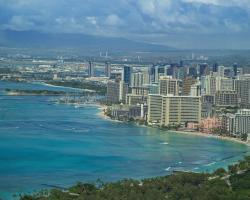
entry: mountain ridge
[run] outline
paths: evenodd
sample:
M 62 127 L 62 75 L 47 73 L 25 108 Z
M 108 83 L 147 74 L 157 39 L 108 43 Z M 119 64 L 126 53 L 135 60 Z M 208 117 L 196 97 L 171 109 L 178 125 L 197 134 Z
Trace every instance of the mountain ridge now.
M 113 37 L 95 36 L 83 34 L 59 33 L 46 33 L 35 31 L 18 31 L 6 30 L 1 32 L 0 33 L 0 46 L 4 47 L 25 48 L 76 48 L 92 51 L 120 51 L 124 52 L 129 51 L 154 51 L 159 52 L 171 50 L 176 49 L 171 47 L 160 45 L 134 41 L 119 37 Z

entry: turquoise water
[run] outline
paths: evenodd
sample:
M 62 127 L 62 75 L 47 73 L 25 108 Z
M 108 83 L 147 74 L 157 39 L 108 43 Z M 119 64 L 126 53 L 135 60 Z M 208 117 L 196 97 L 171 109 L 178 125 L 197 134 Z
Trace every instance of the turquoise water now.
M 79 181 L 95 181 L 99 179 L 106 181 L 113 181 L 125 178 L 134 178 L 139 179 L 147 177 L 162 176 L 168 174 L 173 170 L 211 171 L 216 168 L 226 166 L 240 159 L 250 151 L 249 147 L 241 144 L 209 138 L 172 133 L 150 128 L 139 127 L 131 124 L 115 122 L 104 120 L 96 114 L 100 111 L 97 107 L 90 107 L 76 108 L 72 106 L 54 104 L 49 101 L 52 97 L 30 97 L 0 96 L 0 198 L 11 199 L 11 195 L 15 193 L 30 192 L 44 188 L 51 188 L 52 186 L 67 187 Z M 51 89 L 52 87 L 36 84 L 0 82 L 0 91 L 5 88 L 40 89 Z

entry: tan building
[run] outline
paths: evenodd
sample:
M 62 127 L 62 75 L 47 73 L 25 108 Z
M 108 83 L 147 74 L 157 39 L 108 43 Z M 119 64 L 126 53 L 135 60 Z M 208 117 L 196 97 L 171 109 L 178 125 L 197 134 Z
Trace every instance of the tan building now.
M 166 95 L 170 94 L 175 95 L 179 95 L 179 89 L 180 89 L 179 85 L 179 81 L 178 79 L 174 79 L 167 76 L 161 76 L 159 82 L 160 94 L 162 95 Z
M 183 80 L 182 95 L 188 96 L 190 94 L 191 90 L 191 86 L 195 84 L 197 81 L 195 78 L 192 77 L 188 77 Z
M 180 96 L 166 95 L 168 96 L 160 95 L 149 95 L 148 102 L 148 123 L 161 125 L 165 125 L 166 126 L 172 124 L 185 124 L 188 122 L 195 122 L 200 123 L 201 119 L 201 99 L 200 97 L 188 96 Z
M 148 98 L 148 122 L 151 123 L 161 124 L 163 108 L 163 97 L 164 96 L 155 94 L 156 95 L 149 95 Z

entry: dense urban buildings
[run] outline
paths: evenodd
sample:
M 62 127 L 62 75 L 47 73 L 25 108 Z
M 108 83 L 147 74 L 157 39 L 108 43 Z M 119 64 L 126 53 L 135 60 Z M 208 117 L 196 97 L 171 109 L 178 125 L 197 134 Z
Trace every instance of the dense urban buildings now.
M 128 62 L 127 58 L 118 62 L 106 57 L 100 62 L 89 58 L 83 62 L 68 62 L 62 59 L 46 62 L 31 60 L 33 67 L 20 67 L 16 68 L 16 73 L 9 74 L 5 73 L 1 73 L 1 79 L 7 80 L 9 79 L 33 81 L 50 81 L 62 83 L 70 81 L 70 85 L 81 85 L 87 84 L 91 86 L 89 89 L 99 87 L 107 87 L 105 101 L 111 111 L 114 110 L 115 117 L 132 119 L 134 115 L 137 120 L 141 120 L 146 124 L 150 124 L 156 126 L 177 126 L 188 130 L 193 129 L 207 133 L 214 133 L 213 129 L 224 130 L 221 132 L 237 137 L 246 132 L 237 127 L 237 131 L 232 129 L 245 119 L 241 111 L 250 108 L 250 77 L 248 67 L 232 62 L 231 66 L 227 63 L 224 65 L 217 62 L 211 62 L 205 57 L 198 57 L 194 56 L 194 58 L 182 59 L 178 62 L 156 62 L 156 64 L 147 63 L 147 64 Z M 245 130 L 250 126 L 245 124 Z M 143 112 L 143 115 L 139 115 L 138 112 Z
M 182 61 L 181 64 L 160 64 L 140 68 L 128 66 L 121 67 L 121 79 L 118 81 L 128 87 L 123 93 L 122 87 L 119 88 L 119 92 L 113 92 L 108 83 L 108 90 L 107 101 L 110 104 L 112 98 L 116 95 L 116 104 L 123 103 L 120 107 L 115 107 L 116 117 L 120 108 L 122 111 L 124 106 L 126 111 L 135 106 L 142 111 L 142 107 L 148 109 L 141 119 L 145 121 L 148 125 L 171 127 L 180 127 L 190 129 L 195 129 L 205 133 L 214 133 L 214 130 L 220 130 L 225 134 L 235 135 L 237 137 L 246 133 L 250 125 L 246 123 L 246 110 L 243 115 L 242 109 L 246 109 L 250 107 L 250 75 L 242 73 L 241 68 L 236 63 L 230 67 L 217 64 L 202 63 L 194 65 L 189 65 Z M 239 126 L 243 127 L 240 130 Z

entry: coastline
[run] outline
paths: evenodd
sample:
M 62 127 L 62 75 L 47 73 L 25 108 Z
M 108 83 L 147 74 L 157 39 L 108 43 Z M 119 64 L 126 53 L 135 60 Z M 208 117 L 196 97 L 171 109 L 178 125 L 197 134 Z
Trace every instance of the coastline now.
M 245 142 L 240 140 L 236 138 L 229 137 L 216 135 L 205 133 L 200 132 L 196 131 L 183 131 L 169 130 L 165 132 L 171 132 L 176 133 L 189 135 L 194 136 L 204 137 L 211 138 L 215 138 L 215 139 L 227 141 L 234 142 L 246 145 L 246 146 L 250 146 L 250 142 Z M 122 121 L 116 120 L 114 120 L 104 114 L 103 110 L 104 110 L 108 107 L 103 105 L 98 105 L 101 110 L 101 111 L 97 113 L 98 116 L 105 120 L 106 120 L 117 122 L 121 122 L 122 124 Z M 138 126 L 149 127 L 145 125 L 143 125 L 135 124 Z
M 205 133 L 200 132 L 196 131 L 192 132 L 186 131 L 176 131 L 172 130 L 174 131 L 171 130 L 171 132 L 183 134 L 195 136 L 198 136 L 210 138 L 214 138 L 216 139 L 229 141 L 243 144 L 249 146 L 250 146 L 250 143 L 249 142 L 245 142 L 237 139 L 235 138 L 222 136 L 216 135 Z
M 51 84 L 44 82 L 33 82 L 34 84 L 38 84 L 51 87 L 65 89 L 71 89 L 79 91 L 90 92 L 95 92 L 92 90 L 85 89 L 70 87 L 64 86 L 60 86 Z
M 105 120 L 108 120 L 109 121 L 123 123 L 121 121 L 112 119 L 106 115 L 104 114 L 104 110 L 107 109 L 108 106 L 103 105 L 99 104 L 95 104 L 99 107 L 98 109 L 100 110 L 96 115 Z

